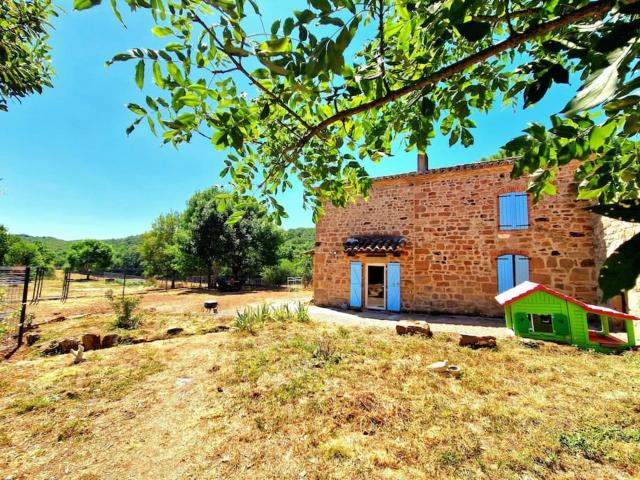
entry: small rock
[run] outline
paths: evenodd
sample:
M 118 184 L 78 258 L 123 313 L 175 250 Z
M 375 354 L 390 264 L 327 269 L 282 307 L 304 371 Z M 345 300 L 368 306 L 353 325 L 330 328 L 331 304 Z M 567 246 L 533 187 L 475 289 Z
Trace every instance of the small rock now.
M 399 321 L 396 325 L 396 330 L 397 334 L 402 335 L 408 335 L 419 334 L 424 336 L 431 337 L 432 335 L 429 324 L 425 322 L 415 321 Z
M 78 350 L 80 343 L 80 341 L 76 339 L 68 338 L 67 339 L 63 339 L 59 344 L 60 348 L 60 353 L 66 354 L 71 352 L 73 350 Z
M 66 318 L 64 315 L 59 315 L 54 317 L 51 319 L 47 321 L 49 322 L 61 322 L 67 319 Z
M 462 371 L 460 367 L 455 365 L 449 365 L 443 373 L 447 376 L 456 378 L 460 378 L 462 374 Z
M 521 341 L 523 345 L 529 348 L 536 349 L 540 348 L 544 343 L 541 341 L 523 338 Z
M 431 370 L 436 372 L 440 372 L 446 370 L 448 366 L 448 362 L 448 360 L 441 361 L 430 364 L 427 368 Z
M 30 333 L 26 335 L 26 342 L 28 346 L 31 346 L 35 344 L 40 338 L 40 334 L 34 333 Z
M 183 328 L 179 327 L 171 327 L 173 328 L 169 328 L 166 333 L 169 335 L 177 335 L 183 332 L 184 330 Z
M 120 335 L 116 334 L 117 333 L 112 333 L 106 335 L 102 337 L 101 346 L 101 348 L 110 348 L 115 346 L 120 343 Z
M 459 346 L 466 346 L 474 349 L 481 348 L 496 348 L 497 346 L 496 338 L 493 336 L 476 336 L 472 335 L 460 334 Z
M 82 345 L 85 351 L 97 350 L 101 348 L 100 336 L 96 334 L 90 333 L 82 335 L 81 340 Z
M 208 333 L 218 333 L 222 332 L 227 331 L 231 328 L 230 327 L 225 325 L 217 325 L 209 330 Z
M 176 387 L 180 388 L 192 382 L 193 378 L 189 377 L 181 377 L 176 380 Z
M 46 346 L 42 349 L 41 354 L 46 356 L 50 356 L 60 354 L 61 352 L 60 347 L 60 343 L 57 341 L 52 341 Z

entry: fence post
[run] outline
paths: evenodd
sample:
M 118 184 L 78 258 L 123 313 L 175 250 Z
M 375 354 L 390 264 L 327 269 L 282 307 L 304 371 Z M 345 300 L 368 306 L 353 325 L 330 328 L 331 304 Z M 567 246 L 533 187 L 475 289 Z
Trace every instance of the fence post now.
M 25 275 L 23 287 L 22 301 L 21 308 L 20 321 L 18 331 L 18 340 L 17 345 L 19 348 L 22 344 L 26 319 L 26 315 L 28 295 L 28 287 L 30 279 L 30 267 L 26 266 L 25 269 Z
M 123 270 L 123 285 L 122 296 L 124 299 L 125 295 L 126 277 L 126 270 Z

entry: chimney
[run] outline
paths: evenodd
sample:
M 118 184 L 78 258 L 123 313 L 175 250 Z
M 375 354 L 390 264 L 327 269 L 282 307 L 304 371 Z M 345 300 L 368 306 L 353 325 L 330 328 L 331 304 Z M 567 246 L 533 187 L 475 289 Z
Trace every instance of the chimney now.
M 417 159 L 417 172 L 424 172 L 428 171 L 429 167 L 428 166 L 428 157 L 426 153 L 427 152 L 418 152 Z

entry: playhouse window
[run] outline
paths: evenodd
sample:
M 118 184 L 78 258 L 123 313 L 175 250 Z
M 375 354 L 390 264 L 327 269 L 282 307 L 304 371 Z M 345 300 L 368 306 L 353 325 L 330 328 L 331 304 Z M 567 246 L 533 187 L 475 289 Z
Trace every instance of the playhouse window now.
M 508 254 L 497 257 L 498 289 L 498 293 L 501 293 L 525 281 L 529 280 L 529 258 L 525 256 L 519 255 Z
M 528 198 L 527 193 L 519 192 L 511 192 L 499 196 L 499 226 L 500 230 L 517 230 L 529 228 L 528 207 Z
M 546 333 L 553 333 L 553 326 L 552 322 L 553 318 L 551 314 L 529 314 L 529 318 L 531 331 L 535 332 Z

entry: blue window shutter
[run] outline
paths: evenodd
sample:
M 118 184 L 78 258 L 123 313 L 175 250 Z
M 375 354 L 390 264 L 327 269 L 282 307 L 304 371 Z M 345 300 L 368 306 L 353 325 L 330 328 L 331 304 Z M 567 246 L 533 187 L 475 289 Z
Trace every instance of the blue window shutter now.
M 528 229 L 529 224 L 528 215 L 528 197 L 526 193 L 517 193 L 513 196 L 515 215 L 515 222 L 514 229 Z
M 515 286 L 525 281 L 529 281 L 529 258 L 525 256 L 517 255 L 515 257 Z
M 503 230 L 524 229 L 528 229 L 528 194 L 519 192 L 515 192 L 504 194 L 499 196 L 499 228 Z
M 388 297 L 387 308 L 391 311 L 400 311 L 400 263 L 389 263 L 387 266 L 387 274 L 388 278 L 387 281 Z
M 501 293 L 513 287 L 514 283 L 513 255 L 503 255 L 497 258 L 498 284 L 498 293 Z
M 362 308 L 362 262 L 351 262 L 350 273 L 350 306 L 353 308 Z
M 512 207 L 511 202 L 511 198 L 510 194 L 499 195 L 499 225 L 500 229 L 509 229 L 513 228 Z

